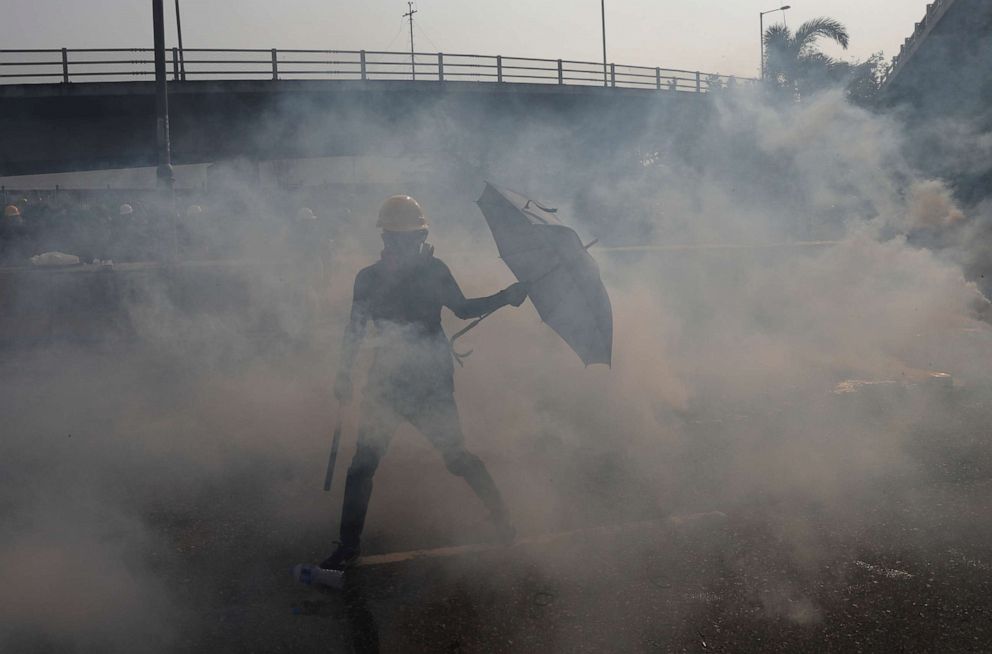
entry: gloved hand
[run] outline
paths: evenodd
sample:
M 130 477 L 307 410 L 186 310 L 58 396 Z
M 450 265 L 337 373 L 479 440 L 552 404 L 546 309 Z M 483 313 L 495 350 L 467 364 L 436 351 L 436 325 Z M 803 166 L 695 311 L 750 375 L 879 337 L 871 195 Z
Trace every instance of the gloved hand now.
M 345 371 L 339 371 L 337 375 L 334 387 L 334 393 L 335 397 L 339 402 L 344 403 L 350 402 L 353 396 L 353 386 L 350 374 Z
M 527 285 L 522 282 L 518 282 L 503 290 L 502 293 L 507 304 L 518 307 L 525 301 L 528 295 Z

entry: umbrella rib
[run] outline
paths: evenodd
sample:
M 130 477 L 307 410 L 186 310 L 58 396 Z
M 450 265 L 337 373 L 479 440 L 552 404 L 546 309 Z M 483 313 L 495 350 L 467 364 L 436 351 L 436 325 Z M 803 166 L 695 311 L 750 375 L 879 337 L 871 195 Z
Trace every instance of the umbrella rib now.
M 508 257 L 518 256 L 544 251 L 551 249 L 547 245 L 530 249 L 522 250 L 518 250 L 509 253 L 501 254 L 500 258 L 505 259 Z

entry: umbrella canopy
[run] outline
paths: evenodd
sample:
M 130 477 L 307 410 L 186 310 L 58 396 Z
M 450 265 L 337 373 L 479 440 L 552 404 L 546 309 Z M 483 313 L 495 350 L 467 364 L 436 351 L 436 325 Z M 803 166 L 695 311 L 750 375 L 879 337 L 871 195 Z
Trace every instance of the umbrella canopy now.
M 491 230 L 501 257 L 519 280 L 529 284 L 529 296 L 542 319 L 566 341 L 586 365 L 597 363 L 611 365 L 613 332 L 611 303 L 596 263 L 574 231 L 561 223 L 555 215 L 557 210 L 548 208 L 515 192 L 499 188 L 488 183 L 478 203 Z

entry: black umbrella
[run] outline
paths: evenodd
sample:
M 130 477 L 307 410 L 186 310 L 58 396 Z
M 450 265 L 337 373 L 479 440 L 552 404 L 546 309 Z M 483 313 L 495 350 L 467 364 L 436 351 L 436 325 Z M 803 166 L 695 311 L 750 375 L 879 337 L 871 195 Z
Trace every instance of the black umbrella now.
M 613 328 L 611 302 L 600 276 L 598 265 L 588 251 L 574 231 L 560 222 L 556 216 L 557 210 L 548 208 L 515 192 L 499 188 L 488 183 L 478 203 L 491 230 L 501 257 L 519 280 L 528 284 L 529 296 L 542 319 L 568 343 L 586 365 L 597 363 L 611 365 Z

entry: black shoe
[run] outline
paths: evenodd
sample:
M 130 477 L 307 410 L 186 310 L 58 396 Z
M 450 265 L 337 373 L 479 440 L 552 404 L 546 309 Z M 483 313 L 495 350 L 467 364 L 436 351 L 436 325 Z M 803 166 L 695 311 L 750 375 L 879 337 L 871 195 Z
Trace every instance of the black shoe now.
M 358 547 L 352 546 L 347 546 L 338 542 L 338 546 L 334 552 L 319 565 L 320 569 L 343 571 L 354 564 L 358 559 L 360 555 L 360 551 Z

